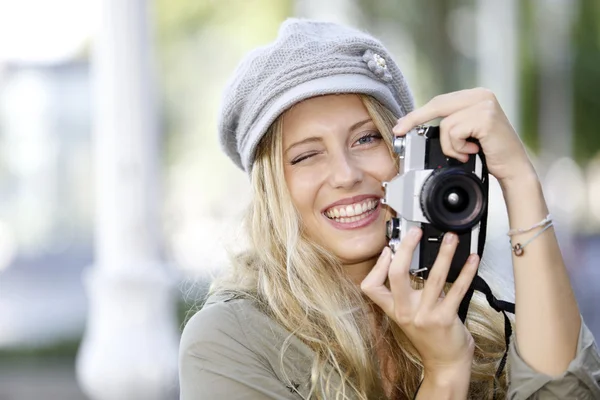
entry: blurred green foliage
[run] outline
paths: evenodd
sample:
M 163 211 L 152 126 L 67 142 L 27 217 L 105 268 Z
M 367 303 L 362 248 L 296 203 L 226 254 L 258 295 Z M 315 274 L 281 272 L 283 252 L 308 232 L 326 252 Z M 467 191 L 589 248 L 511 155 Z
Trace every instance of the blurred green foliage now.
M 207 84 L 207 80 L 212 85 L 219 83 L 222 78 L 219 73 L 223 64 L 227 65 L 233 60 L 239 60 L 244 53 L 252 48 L 267 42 L 275 36 L 280 22 L 292 13 L 292 0 L 155 0 L 156 30 L 163 93 L 164 126 L 167 136 L 165 146 L 167 163 L 180 157 L 181 153 L 190 148 L 207 149 L 216 149 L 216 135 L 201 135 L 199 130 L 208 127 L 214 128 L 216 115 L 214 108 L 219 102 L 219 98 Z M 211 102 L 204 110 L 209 115 L 203 116 L 199 115 L 201 111 L 191 106 Z M 209 79 L 198 74 L 209 74 Z M 207 141 L 215 146 L 205 146 Z M 191 131 L 195 135 L 185 135 Z M 208 154 L 198 154 L 204 158 Z
M 475 0 L 424 0 L 417 2 L 406 0 L 358 0 L 371 27 L 383 22 L 394 21 L 412 34 L 416 43 L 418 64 L 423 66 L 418 80 L 426 82 L 424 94 L 429 98 L 437 94 L 474 86 L 475 66 L 455 51 L 448 39 L 446 19 L 450 11 L 459 6 L 475 7 Z M 600 2 L 596 0 L 573 0 L 573 5 L 577 10 L 572 27 L 572 58 L 571 63 L 573 99 L 573 138 L 574 158 L 582 165 L 586 163 L 600 151 L 600 136 L 598 130 L 600 111 Z M 540 64 L 536 52 L 535 10 L 544 3 L 529 1 L 518 1 L 520 15 L 519 22 L 520 92 L 521 100 L 520 120 L 521 136 L 530 149 L 537 151 L 540 147 L 538 136 L 540 96 Z
M 540 84 L 540 66 L 536 57 L 535 44 L 536 38 L 535 27 L 533 23 L 534 13 L 533 3 L 528 1 L 519 2 L 520 12 L 519 26 L 520 32 L 520 44 L 519 48 L 520 66 L 520 95 L 521 99 L 520 122 L 521 129 L 520 136 L 530 149 L 535 151 L 539 150 L 538 129 L 538 110 L 540 106 L 539 92 Z
M 292 14 L 294 1 L 290 0 L 157 0 L 157 14 L 158 34 L 167 76 L 167 91 L 169 84 L 169 56 L 176 47 L 183 51 L 194 51 L 193 47 L 180 45 L 201 36 L 204 31 L 227 36 L 239 46 L 222 50 L 240 58 L 243 52 L 273 38 L 279 22 Z M 367 26 L 375 28 L 380 24 L 395 25 L 410 33 L 417 45 L 417 62 L 421 66 L 419 80 L 422 94 L 426 97 L 475 85 L 475 64 L 457 52 L 450 41 L 447 29 L 447 18 L 450 12 L 457 7 L 475 7 L 475 0 L 422 0 L 418 2 L 407 0 L 356 0 Z M 600 106 L 600 3 L 596 0 L 572 0 L 577 9 L 572 31 L 572 59 L 574 151 L 576 160 L 583 164 L 596 155 L 600 147 L 600 135 L 596 135 L 597 117 Z M 537 2 L 519 1 L 520 15 L 519 23 L 521 118 L 521 134 L 528 146 L 535 151 L 539 149 L 538 132 L 540 84 L 540 66 L 535 47 L 536 35 L 534 24 L 535 7 L 540 7 Z M 177 109 L 166 113 L 171 133 L 177 132 Z
M 581 162 L 587 161 L 591 158 L 596 156 L 600 148 L 600 88 L 600 0 L 578 0 L 579 9 L 573 32 L 574 55 L 573 66 L 574 114 L 574 150 L 576 159 Z
M 450 40 L 448 33 L 447 17 L 455 7 L 474 4 L 474 0 L 421 0 L 417 2 L 409 0 L 359 0 L 360 6 L 369 26 L 376 27 L 383 22 L 389 26 L 396 26 L 405 31 L 410 33 L 416 45 L 416 61 L 420 67 L 417 85 L 421 86 L 424 101 L 438 94 L 459 90 L 472 83 L 475 73 L 475 66 L 456 51 Z
M 203 31 L 214 31 L 214 35 L 232 35 L 246 46 L 251 47 L 271 39 L 276 33 L 279 23 L 292 13 L 293 0 L 288 0 L 155 0 L 155 6 L 156 22 L 158 38 L 164 45 L 169 46 L 200 36 Z M 231 49 L 222 49 L 226 51 Z

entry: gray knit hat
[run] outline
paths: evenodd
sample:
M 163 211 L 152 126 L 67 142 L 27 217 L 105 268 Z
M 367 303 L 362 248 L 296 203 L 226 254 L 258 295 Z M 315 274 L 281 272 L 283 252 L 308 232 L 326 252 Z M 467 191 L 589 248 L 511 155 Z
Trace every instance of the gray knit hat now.
M 219 119 L 219 133 L 221 145 L 229 157 L 241 168 L 248 172 L 252 169 L 257 145 L 269 127 L 280 114 L 302 100 L 319 95 L 339 93 L 359 93 L 373 96 L 400 118 L 414 108 L 413 98 L 402 73 L 382 43 L 373 37 L 358 30 L 332 23 L 293 18 L 286 20 L 281 26 L 275 42 L 251 52 L 243 59 L 226 87 Z

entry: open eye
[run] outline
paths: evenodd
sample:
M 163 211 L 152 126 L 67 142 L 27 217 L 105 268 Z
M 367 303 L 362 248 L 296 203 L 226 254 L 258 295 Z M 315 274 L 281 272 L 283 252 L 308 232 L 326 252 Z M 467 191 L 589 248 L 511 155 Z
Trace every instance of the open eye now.
M 356 144 L 361 145 L 370 144 L 378 141 L 382 139 L 382 135 L 378 132 L 370 132 L 360 137 L 355 143 Z

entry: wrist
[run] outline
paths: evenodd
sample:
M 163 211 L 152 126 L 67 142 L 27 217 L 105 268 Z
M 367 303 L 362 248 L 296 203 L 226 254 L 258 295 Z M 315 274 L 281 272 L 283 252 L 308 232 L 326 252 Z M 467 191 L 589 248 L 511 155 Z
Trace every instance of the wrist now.
M 470 383 L 471 371 L 471 364 L 458 365 L 450 367 L 430 369 L 425 368 L 423 381 L 415 399 L 431 399 L 429 398 L 454 400 L 455 399 L 466 399 Z
M 539 179 L 536 172 L 533 169 L 529 172 L 525 172 L 518 177 L 510 179 L 499 181 L 508 210 L 510 216 L 512 209 L 521 208 L 525 205 L 529 208 L 532 206 L 537 209 L 543 204 L 545 209 L 545 203 L 541 181 Z
M 530 167 L 523 168 L 519 174 L 513 177 L 510 177 L 499 180 L 498 181 L 502 190 L 505 195 L 513 192 L 520 191 L 525 189 L 530 190 L 534 188 L 542 187 L 538 175 L 533 166 L 528 166 Z
M 549 211 L 545 200 L 541 182 L 533 169 L 529 172 L 525 172 L 517 178 L 500 182 L 508 214 L 510 229 L 524 229 L 538 223 L 548 216 Z M 525 238 L 533 237 L 531 233 L 518 234 L 519 241 Z
M 471 363 L 463 364 L 445 368 L 429 369 L 425 368 L 424 373 L 424 381 L 428 381 L 438 387 L 450 387 L 457 384 L 468 382 L 470 381 L 471 367 Z

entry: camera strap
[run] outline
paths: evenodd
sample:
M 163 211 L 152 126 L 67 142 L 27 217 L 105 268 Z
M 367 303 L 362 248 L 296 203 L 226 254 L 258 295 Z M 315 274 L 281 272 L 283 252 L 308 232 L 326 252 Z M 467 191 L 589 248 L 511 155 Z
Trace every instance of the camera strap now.
M 484 294 L 489 304 L 495 311 L 503 313 L 505 325 L 504 333 L 505 337 L 505 351 L 496 372 L 494 382 L 494 400 L 496 397 L 496 383 L 500 377 L 506 365 L 510 342 L 510 338 L 512 335 L 512 329 L 511 322 L 506 313 L 508 312 L 514 314 L 515 312 L 515 304 L 507 301 L 499 300 L 495 297 L 486 281 L 480 276 L 476 274 L 470 287 L 460 305 L 458 314 L 462 322 L 465 322 L 471 300 L 475 290 L 476 290 Z

